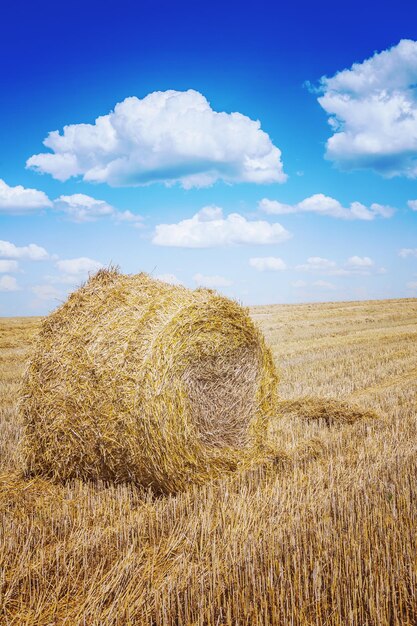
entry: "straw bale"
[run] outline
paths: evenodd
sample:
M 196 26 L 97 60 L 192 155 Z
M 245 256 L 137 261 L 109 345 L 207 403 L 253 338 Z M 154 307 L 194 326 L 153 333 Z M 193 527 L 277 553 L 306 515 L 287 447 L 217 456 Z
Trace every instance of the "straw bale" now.
M 40 475 L 59 481 L 75 478 L 116 482 L 133 482 L 161 492 L 176 492 L 190 482 L 200 482 L 237 468 L 244 458 L 262 448 L 269 416 L 276 412 L 278 378 L 270 351 L 246 310 L 237 303 L 206 289 L 190 290 L 158 281 L 145 274 L 123 275 L 113 268 L 101 270 L 44 321 L 24 382 L 21 411 L 25 425 L 23 448 L 26 476 Z

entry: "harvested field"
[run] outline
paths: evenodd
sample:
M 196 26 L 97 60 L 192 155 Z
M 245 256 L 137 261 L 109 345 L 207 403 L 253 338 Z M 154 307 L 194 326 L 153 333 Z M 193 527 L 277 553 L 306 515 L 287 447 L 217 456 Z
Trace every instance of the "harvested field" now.
M 410 626 L 417 624 L 417 383 L 417 299 L 403 300 L 255 307 L 250 312 L 265 334 L 280 370 L 281 412 L 270 426 L 270 444 L 287 453 L 284 457 L 199 486 L 193 485 L 181 494 L 159 497 L 130 485 L 108 485 L 73 480 L 62 486 L 38 477 L 23 481 L 19 474 L 22 462 L 18 445 L 22 434 L 16 402 L 30 345 L 39 330 L 40 319 L 28 318 L 0 319 L 0 624 L 7 626 L 87 625 L 94 626 L 164 625 L 253 626 L 275 625 Z M 336 404 L 321 405 L 311 398 L 335 399 L 353 404 L 365 412 L 360 416 L 355 409 L 348 419 L 338 419 Z M 310 398 L 302 406 L 297 398 Z

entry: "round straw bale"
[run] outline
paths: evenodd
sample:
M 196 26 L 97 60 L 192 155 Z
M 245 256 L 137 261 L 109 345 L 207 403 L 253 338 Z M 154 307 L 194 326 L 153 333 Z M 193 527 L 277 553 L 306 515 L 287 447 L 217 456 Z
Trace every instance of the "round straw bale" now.
M 251 454 L 262 445 L 267 425 L 267 417 L 275 412 L 278 379 L 270 351 L 244 308 L 210 289 L 191 290 L 157 281 L 145 274 L 123 275 L 116 270 L 101 270 L 44 321 L 25 379 L 21 405 L 25 428 L 23 449 L 27 475 L 42 475 L 57 480 L 76 478 L 122 482 L 130 481 L 163 492 L 175 492 L 190 482 L 199 482 L 236 468 L 245 454 Z

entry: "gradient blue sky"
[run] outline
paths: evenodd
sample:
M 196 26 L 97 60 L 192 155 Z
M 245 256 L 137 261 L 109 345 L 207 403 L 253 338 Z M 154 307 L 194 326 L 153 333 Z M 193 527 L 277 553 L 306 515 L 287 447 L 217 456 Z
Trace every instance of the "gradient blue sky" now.
M 0 315 L 39 315 L 52 309 L 95 268 L 112 262 L 128 273 L 144 271 L 192 286 L 210 285 L 246 304 L 404 297 L 417 296 L 417 58 L 417 6 L 414 2 L 385 3 L 354 1 L 341 8 L 332 2 L 257 3 L 160 1 L 122 2 L 16 2 L 3 7 L 0 58 L 3 95 L 0 101 L 0 257 Z M 144 150 L 130 115 L 125 116 L 125 133 L 116 152 L 131 160 L 134 174 L 89 183 L 89 167 L 64 181 L 53 177 L 43 157 L 26 165 L 31 156 L 54 152 L 42 144 L 50 131 L 62 132 L 65 125 L 92 124 L 128 97 L 142 98 L 174 89 L 175 110 L 158 118 Z M 206 97 L 209 124 L 183 114 L 183 92 L 189 90 L 191 107 Z M 84 163 L 103 158 L 83 137 L 76 148 L 66 145 L 66 153 Z M 57 198 L 81 193 L 103 203 L 75 208 Z M 262 160 L 260 180 L 252 183 L 246 171 L 246 159 Z M 174 141 L 192 143 L 198 129 L 198 153 L 178 154 Z M 154 159 L 152 177 L 144 168 L 140 155 Z M 265 141 L 272 157 L 268 171 L 263 173 Z M 189 185 L 184 178 L 197 170 L 204 177 Z M 26 189 L 45 193 L 50 201 L 43 203 Z M 219 117 L 212 112 L 239 113 L 247 118 Z M 157 96 L 149 103 L 150 116 L 164 95 Z M 52 173 L 61 173 L 56 154 Z M 246 118 L 260 122 L 263 135 Z M 276 147 L 281 151 L 280 164 L 276 166 Z

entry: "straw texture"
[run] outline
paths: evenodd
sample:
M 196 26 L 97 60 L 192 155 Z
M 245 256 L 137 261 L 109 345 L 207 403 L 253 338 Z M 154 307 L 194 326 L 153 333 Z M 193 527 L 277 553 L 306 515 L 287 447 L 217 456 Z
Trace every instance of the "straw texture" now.
M 308 396 L 305 397 L 286 400 L 280 400 L 277 405 L 278 415 L 283 415 L 293 418 L 301 418 L 307 421 L 311 421 L 316 420 L 324 423 L 328 426 L 332 426 L 340 424 L 353 424 L 359 421 L 373 420 L 379 418 L 378 414 L 371 409 L 365 409 L 355 404 L 335 399 Z
M 190 482 L 202 482 L 233 469 L 262 448 L 269 416 L 276 413 L 278 378 L 270 351 L 244 308 L 213 291 L 204 289 L 191 290 L 157 281 L 145 274 L 127 276 L 110 269 L 101 270 L 44 321 L 24 382 L 21 409 L 25 427 L 23 450 L 27 475 L 41 475 L 60 481 L 77 478 L 118 482 L 133 482 L 161 492 L 176 492 Z

